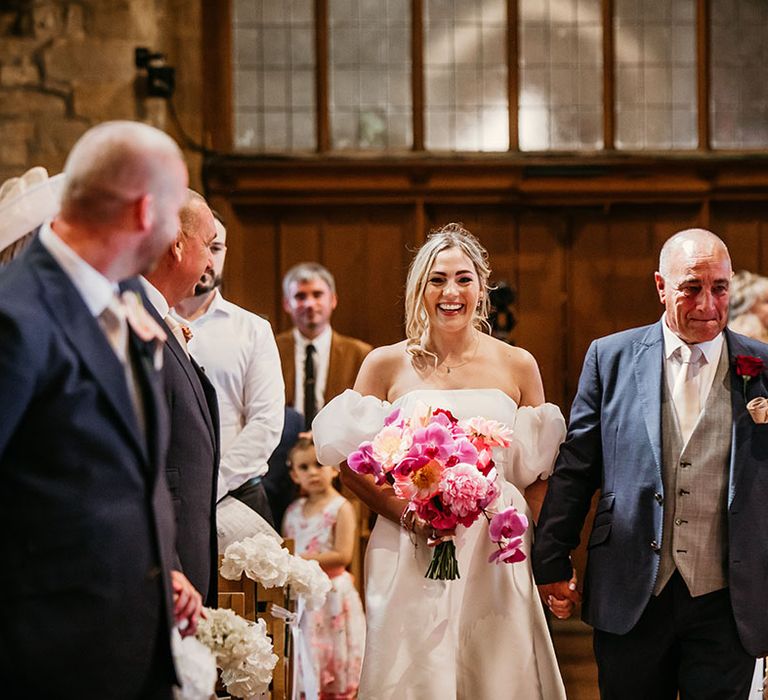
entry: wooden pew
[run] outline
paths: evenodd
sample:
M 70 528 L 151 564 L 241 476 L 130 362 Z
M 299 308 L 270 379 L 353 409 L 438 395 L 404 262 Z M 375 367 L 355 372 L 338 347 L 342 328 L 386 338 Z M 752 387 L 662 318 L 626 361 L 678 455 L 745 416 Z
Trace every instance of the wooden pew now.
M 278 588 L 265 588 L 243 574 L 238 580 L 233 581 L 219 576 L 219 607 L 231 609 L 246 619 L 253 621 L 263 619 L 273 643 L 274 653 L 279 657 L 275 667 L 268 697 L 272 700 L 290 700 L 292 693 L 293 665 L 293 652 L 289 627 L 283 619 L 271 614 L 272 604 L 276 605 L 295 613 L 295 603 L 290 600 L 287 586 Z M 285 540 L 282 545 L 293 554 L 294 546 L 293 540 Z M 219 557 L 219 569 L 223 558 Z

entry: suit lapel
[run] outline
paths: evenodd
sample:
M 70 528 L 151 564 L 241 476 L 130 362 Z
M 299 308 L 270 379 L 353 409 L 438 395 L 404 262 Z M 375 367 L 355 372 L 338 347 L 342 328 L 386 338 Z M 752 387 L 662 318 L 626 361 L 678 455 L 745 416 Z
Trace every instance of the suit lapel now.
M 295 342 L 292 331 L 289 331 L 285 340 L 285 350 L 281 355 L 281 361 L 285 385 L 286 399 L 286 405 L 293 406 L 295 399 L 296 364 L 295 355 Z
M 728 348 L 732 414 L 731 449 L 729 476 L 728 505 L 732 502 L 746 463 L 751 463 L 754 459 L 751 453 L 751 438 L 754 424 L 746 408 L 744 393 L 743 379 L 737 375 L 734 366 L 736 355 L 753 355 L 751 351 L 743 345 L 738 335 L 732 333 L 726 328 L 725 335 Z M 749 393 L 749 388 L 747 399 L 753 398 Z M 760 385 L 757 381 L 753 380 L 753 384 Z
M 636 385 L 642 408 L 643 415 L 652 452 L 659 474 L 662 475 L 661 438 L 661 387 L 664 380 L 662 372 L 663 356 L 663 337 L 660 322 L 651 327 L 641 341 L 633 342 L 633 360 Z
M 118 359 L 95 318 L 91 314 L 82 298 L 65 273 L 37 239 L 30 245 L 30 255 L 34 261 L 33 267 L 41 282 L 43 300 L 50 310 L 52 318 L 58 323 L 69 340 L 72 348 L 80 357 L 102 390 L 141 456 L 146 459 L 145 447 L 126 382 L 124 367 Z
M 330 351 L 329 363 L 324 394 L 324 403 L 328 403 L 330 399 L 342 393 L 347 387 L 338 387 L 337 377 L 343 377 L 344 373 L 340 371 L 345 359 L 342 345 L 339 341 L 337 332 L 332 332 L 331 346 Z
M 152 304 L 145 298 L 145 307 L 166 333 L 166 346 L 170 352 L 165 355 L 170 355 L 170 361 L 177 362 L 186 376 L 192 389 L 210 433 L 212 444 L 216 445 L 216 435 L 207 401 L 199 378 L 196 372 L 199 368 L 186 353 L 179 343 L 175 336 Z

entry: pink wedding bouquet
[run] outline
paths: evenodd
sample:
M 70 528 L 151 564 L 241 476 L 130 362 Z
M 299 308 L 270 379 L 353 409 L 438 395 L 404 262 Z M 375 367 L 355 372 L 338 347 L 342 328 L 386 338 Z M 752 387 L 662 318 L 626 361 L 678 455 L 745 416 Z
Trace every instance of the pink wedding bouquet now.
M 496 500 L 500 493 L 493 456 L 493 448 L 509 446 L 511 431 L 505 424 L 479 417 L 458 421 L 447 409 L 422 407 L 408 419 L 398 408 L 385 419 L 384 426 L 371 441 L 363 442 L 347 459 L 349 467 L 358 474 L 372 474 L 377 484 L 391 483 L 398 496 L 407 500 L 409 510 L 435 530 L 453 530 L 459 525 L 469 527 L 483 515 L 489 522 L 489 536 L 498 547 L 489 558 L 489 562 L 512 563 L 524 560 L 526 555 L 521 551 L 522 537 L 528 526 L 527 518 L 512 506 L 492 515 L 488 509 Z M 425 577 L 432 579 L 451 580 L 460 577 L 453 537 L 442 537 L 436 546 Z

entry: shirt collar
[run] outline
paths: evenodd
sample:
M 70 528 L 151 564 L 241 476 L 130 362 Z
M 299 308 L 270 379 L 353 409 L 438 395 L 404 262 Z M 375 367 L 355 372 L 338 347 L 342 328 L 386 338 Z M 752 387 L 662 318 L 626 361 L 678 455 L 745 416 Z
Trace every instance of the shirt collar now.
M 118 290 L 117 285 L 108 279 L 84 260 L 52 230 L 50 223 L 47 222 L 41 226 L 38 236 L 41 243 L 63 269 L 81 296 L 92 315 L 97 318 L 110 303 Z
M 169 306 L 165 298 L 160 291 L 149 282 L 145 277 L 141 276 L 140 280 L 148 299 L 152 304 L 162 319 L 163 317 L 164 320 L 169 313 Z
M 711 340 L 696 344 L 703 354 L 708 364 L 717 363 L 722 350 L 723 334 L 722 332 Z M 666 313 L 662 317 L 665 357 L 668 361 L 679 348 L 686 343 L 680 338 L 668 327 L 666 319 Z
M 293 334 L 295 342 L 297 348 L 305 349 L 307 345 L 312 344 L 316 350 L 323 352 L 330 352 L 330 348 L 332 336 L 332 330 L 329 324 L 323 332 L 315 338 L 310 340 L 301 334 L 297 328 L 293 327 Z

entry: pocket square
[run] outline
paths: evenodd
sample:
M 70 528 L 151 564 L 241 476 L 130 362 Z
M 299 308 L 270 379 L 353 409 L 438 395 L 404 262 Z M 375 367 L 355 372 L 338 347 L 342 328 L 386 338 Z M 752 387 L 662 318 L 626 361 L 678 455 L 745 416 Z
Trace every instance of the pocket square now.
M 764 397 L 760 397 L 753 399 L 747 403 L 746 407 L 754 423 L 759 424 L 764 424 L 768 423 L 768 399 Z

